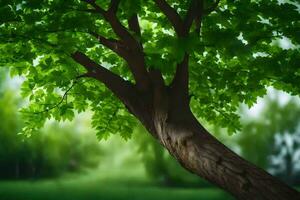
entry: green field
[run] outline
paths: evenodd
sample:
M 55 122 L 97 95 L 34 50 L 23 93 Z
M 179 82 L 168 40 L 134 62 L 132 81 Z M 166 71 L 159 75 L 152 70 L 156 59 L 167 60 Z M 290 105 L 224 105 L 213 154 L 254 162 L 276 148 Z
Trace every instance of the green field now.
M 158 199 L 165 200 L 192 200 L 196 199 L 211 200 L 228 200 L 232 199 L 229 195 L 218 189 L 212 188 L 205 188 L 201 189 L 193 188 L 172 188 L 155 185 L 153 183 L 142 180 L 137 180 L 136 178 L 119 180 L 97 176 L 93 175 L 74 177 L 71 176 L 53 180 L 33 181 L 4 181 L 0 182 L 0 200 L 97 200 L 101 199 L 106 200 L 123 200 L 127 199 L 134 200 L 154 200 Z

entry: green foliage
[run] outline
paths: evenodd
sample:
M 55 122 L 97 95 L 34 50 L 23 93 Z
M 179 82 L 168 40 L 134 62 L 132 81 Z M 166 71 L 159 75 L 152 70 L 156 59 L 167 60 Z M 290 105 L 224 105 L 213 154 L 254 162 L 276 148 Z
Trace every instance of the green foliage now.
M 149 67 L 160 69 L 169 83 L 174 73 L 175 64 L 182 59 L 185 50 L 191 53 L 190 74 L 190 83 L 193 112 L 199 117 L 211 123 L 226 127 L 232 133 L 240 129 L 240 124 L 236 113 L 239 103 L 243 102 L 252 107 L 258 97 L 263 96 L 266 91 L 265 87 L 271 85 L 279 89 L 298 95 L 300 91 L 299 82 L 299 70 L 300 16 L 296 1 L 252 1 L 248 0 L 230 1 L 222 0 L 217 10 L 203 18 L 202 28 L 200 37 L 193 34 L 188 38 L 177 39 L 169 22 L 152 1 L 122 1 L 118 16 L 123 24 L 127 27 L 127 20 L 134 12 L 138 12 L 142 30 L 142 35 L 140 39 L 144 45 L 146 62 Z M 26 80 L 22 87 L 22 95 L 30 98 L 30 104 L 23 111 L 26 121 L 26 126 L 23 132 L 29 135 L 44 124 L 46 119 L 53 118 L 57 120 L 71 120 L 77 112 L 85 111 L 90 105 L 94 112 L 93 125 L 98 131 L 99 138 L 107 138 L 110 133 L 122 133 L 124 138 L 128 138 L 132 128 L 137 123 L 129 115 L 124 107 L 120 105 L 102 85 L 92 80 L 75 80 L 76 76 L 84 73 L 84 69 L 70 59 L 70 54 L 77 50 L 87 53 L 93 60 L 97 61 L 128 80 L 133 80 L 123 60 L 110 51 L 99 44 L 88 32 L 93 31 L 108 37 L 116 37 L 111 28 L 98 14 L 85 12 L 90 7 L 84 2 L 77 0 L 62 1 L 56 0 L 45 0 L 41 1 L 33 0 L 7 0 L 0 3 L 0 65 L 11 67 L 11 74 L 25 76 Z M 169 1 L 183 17 L 186 12 L 190 1 Z M 292 43 L 294 48 L 284 49 L 277 45 L 277 40 L 287 37 Z M 96 2 L 105 9 L 109 6 L 109 0 Z M 205 8 L 210 8 L 211 1 L 205 1 Z
M 92 118 L 92 125 L 97 131 L 98 139 L 108 139 L 109 134 L 120 134 L 120 136 L 126 140 L 131 137 L 132 129 L 132 125 L 136 124 L 132 116 L 129 115 L 125 110 L 118 100 L 109 93 L 105 96 L 107 101 L 102 101 L 96 104 L 92 103 L 92 111 L 94 111 L 94 114 Z

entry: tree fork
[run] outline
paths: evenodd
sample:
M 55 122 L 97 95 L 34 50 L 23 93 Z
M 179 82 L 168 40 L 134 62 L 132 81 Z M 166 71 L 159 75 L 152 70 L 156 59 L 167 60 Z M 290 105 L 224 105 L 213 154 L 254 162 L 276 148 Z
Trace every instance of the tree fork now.
M 121 40 L 107 39 L 100 35 L 97 35 L 97 33 L 91 33 L 98 39 L 100 43 L 112 50 L 127 61 L 127 62 L 136 82 L 137 87 L 141 90 L 147 90 L 150 86 L 150 81 L 148 72 L 146 68 L 143 49 L 139 41 L 136 40 L 127 29 L 127 28 L 122 25 L 117 16 L 117 13 L 120 2 L 120 0 L 111 0 L 108 10 L 105 10 L 96 4 L 95 0 L 80 0 L 89 4 L 94 8 L 97 13 L 104 17 L 104 19 L 108 22 L 115 33 Z M 130 28 L 134 28 L 134 31 L 139 31 L 139 24 L 138 19 L 135 14 L 130 20 L 129 18 Z

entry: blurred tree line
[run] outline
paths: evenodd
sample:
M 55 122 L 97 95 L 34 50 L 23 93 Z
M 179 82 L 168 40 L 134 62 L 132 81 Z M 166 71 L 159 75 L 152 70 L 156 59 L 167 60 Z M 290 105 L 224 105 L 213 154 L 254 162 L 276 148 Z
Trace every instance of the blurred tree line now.
M 75 122 L 63 125 L 54 122 L 48 123 L 48 125 L 37 133 L 28 138 L 18 135 L 22 127 L 22 122 L 17 111 L 24 102 L 18 95 L 17 91 L 10 88 L 6 80 L 6 73 L 0 70 L 0 119 L 1 123 L 0 130 L 0 179 L 16 179 L 33 178 L 56 177 L 66 172 L 75 171 L 88 167 L 97 167 L 101 162 L 108 168 L 112 164 L 103 158 L 112 152 L 109 146 L 105 151 L 105 143 L 99 144 L 94 133 L 86 127 L 80 128 L 78 121 L 83 119 L 75 119 Z M 264 98 L 264 106 L 257 117 L 249 117 L 246 109 L 242 106 L 239 113 L 242 117 L 243 134 L 227 135 L 226 130 L 214 126 L 206 125 L 215 135 L 219 139 L 245 158 L 268 171 L 291 185 L 300 185 L 300 104 L 299 98 L 291 97 L 284 103 L 280 102 L 280 94 L 274 90 Z M 143 162 L 147 176 L 157 183 L 169 186 L 211 186 L 208 182 L 186 171 L 155 141 L 148 135 L 142 127 L 136 127 L 133 141 L 130 145 L 134 144 L 137 151 L 130 149 L 132 157 L 139 155 L 139 160 Z M 123 152 L 122 148 L 113 150 Z
M 241 154 L 247 159 L 255 163 L 262 168 L 266 169 L 273 174 L 291 185 L 300 185 L 300 107 L 299 98 L 293 97 L 289 98 L 285 103 L 279 103 L 280 95 L 278 92 L 274 91 L 272 95 L 266 96 L 265 101 L 265 105 L 259 116 L 254 118 L 249 119 L 244 122 L 243 134 L 238 139 L 238 144 L 241 148 Z
M 18 109 L 23 101 L 16 95 L 16 91 L 12 89 L 3 89 L 5 88 L 9 88 L 9 86 L 5 79 L 4 72 L 0 72 L 0 120 L 1 124 L 0 129 L 0 179 L 11 179 L 34 178 L 51 177 L 60 175 L 67 171 L 74 171 L 78 170 L 82 167 L 98 165 L 99 161 L 100 146 L 99 146 L 96 138 L 91 134 L 86 134 L 81 131 L 79 131 L 75 124 L 67 125 L 62 126 L 55 122 L 50 123 L 48 126 L 29 138 L 25 138 L 21 135 L 18 134 L 22 127 L 22 121 L 18 113 Z

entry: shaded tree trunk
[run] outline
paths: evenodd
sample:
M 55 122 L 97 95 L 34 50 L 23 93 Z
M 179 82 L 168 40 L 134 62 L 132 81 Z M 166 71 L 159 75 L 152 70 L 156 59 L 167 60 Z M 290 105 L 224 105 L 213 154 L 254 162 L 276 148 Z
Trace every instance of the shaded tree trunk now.
M 142 102 L 140 101 L 130 105 L 129 110 L 147 127 L 149 131 L 169 152 L 173 156 L 177 159 L 182 166 L 191 172 L 194 173 L 229 192 L 238 199 L 253 200 L 293 200 L 300 199 L 300 196 L 298 192 L 258 167 L 245 160 L 229 149 L 209 133 L 198 121 L 191 112 L 189 105 L 180 99 L 176 91 L 172 87 L 156 86 L 152 96 L 153 100 L 149 100 L 149 95 L 142 95 L 144 98 Z M 140 96 L 135 99 L 141 99 L 141 94 Z
M 190 117 L 182 119 L 178 119 L 167 121 L 157 121 L 156 125 L 159 136 L 158 140 L 181 164 L 183 167 L 205 179 L 215 184 L 229 192 L 238 199 L 268 199 L 272 200 L 276 199 L 300 199 L 299 193 L 295 191 L 266 172 L 243 159 L 226 147 L 204 129 L 190 113 Z M 182 114 L 178 114 L 180 117 Z

